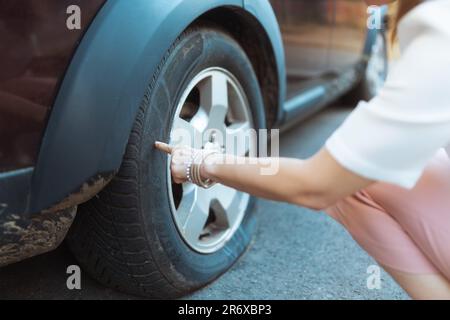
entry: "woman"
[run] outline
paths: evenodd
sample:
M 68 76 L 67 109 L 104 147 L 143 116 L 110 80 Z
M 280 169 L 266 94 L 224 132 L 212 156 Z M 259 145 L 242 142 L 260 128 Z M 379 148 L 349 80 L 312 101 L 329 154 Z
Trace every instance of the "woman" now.
M 172 175 L 176 183 L 192 181 L 205 186 L 211 182 L 221 183 L 263 198 L 288 202 L 326 212 L 346 227 L 353 237 L 405 290 L 412 298 L 421 299 L 437 298 L 450 300 L 450 158 L 444 149 L 450 141 L 450 0 L 409 1 L 405 0 L 400 3 L 398 31 L 402 55 L 378 96 L 369 102 L 361 102 L 340 128 L 332 135 L 321 150 L 309 159 L 264 159 L 268 161 L 279 161 L 279 171 L 274 175 L 263 175 L 259 173 L 263 165 L 248 158 L 244 165 L 231 155 L 203 152 L 186 147 L 172 147 L 157 141 L 156 148 L 172 154 Z M 366 1 L 371 5 L 381 5 L 392 1 Z

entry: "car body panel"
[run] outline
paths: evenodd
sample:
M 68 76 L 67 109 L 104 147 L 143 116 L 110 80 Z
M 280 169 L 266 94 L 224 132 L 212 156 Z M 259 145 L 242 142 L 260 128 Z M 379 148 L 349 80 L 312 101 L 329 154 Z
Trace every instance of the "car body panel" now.
M 281 29 L 286 56 L 286 71 L 289 78 L 298 78 L 302 79 L 314 77 L 318 77 L 327 72 L 328 66 L 328 61 L 331 39 L 333 14 L 332 9 L 332 4 L 333 0 L 318 0 L 314 1 L 304 0 L 270 0 L 275 12 Z
M 36 160 L 42 135 L 46 125 L 48 115 L 59 87 L 60 82 L 69 63 L 80 39 L 88 27 L 90 22 L 105 0 L 80 1 L 68 0 L 42 0 L 38 1 L 20 0 L 3 0 L 1 4 L 0 21 L 0 172 L 15 170 L 26 167 L 33 166 Z M 68 5 L 75 5 L 83 3 L 82 20 L 81 29 L 68 30 L 66 26 L 67 10 Z
M 34 171 L 33 167 L 24 168 L 0 173 L 0 224 L 4 216 L 14 214 L 22 214 L 28 210 L 29 200 L 29 195 L 32 177 Z
M 367 38 L 367 6 L 364 1 L 350 0 L 334 0 L 334 19 L 332 40 L 330 52 L 330 68 L 337 73 L 358 63 L 361 59 L 364 52 L 365 42 Z
M 370 55 L 372 46 L 379 32 L 385 32 L 388 6 L 380 6 L 380 12 L 383 23 L 380 30 L 367 28 L 367 6 L 363 0 L 329 0 L 327 9 L 332 12 L 331 35 L 328 50 L 327 68 L 322 68 L 322 75 L 314 75 L 303 77 L 296 76 L 290 72 L 287 64 L 287 99 L 283 106 L 284 114 L 280 125 L 283 131 L 296 124 L 303 119 L 316 112 L 348 91 L 363 77 L 367 62 Z M 317 59 L 321 59 L 318 45 L 315 48 Z M 288 0 L 272 0 L 273 2 L 282 3 Z M 286 47 L 286 56 L 291 55 Z M 307 44 L 307 39 L 299 42 Z M 321 56 L 326 54 L 324 48 Z M 355 21 L 351 19 L 356 16 Z M 295 20 L 295 15 L 291 18 Z M 315 58 L 309 58 L 310 61 Z
M 322 100 L 320 92 L 326 93 L 324 85 L 347 69 L 353 68 L 364 59 L 364 48 L 367 36 L 366 17 L 367 6 L 363 0 L 321 0 L 312 2 L 307 0 L 271 0 L 281 28 L 286 55 L 287 89 L 287 100 L 295 99 L 297 101 L 308 101 L 308 105 L 316 105 L 318 101 Z

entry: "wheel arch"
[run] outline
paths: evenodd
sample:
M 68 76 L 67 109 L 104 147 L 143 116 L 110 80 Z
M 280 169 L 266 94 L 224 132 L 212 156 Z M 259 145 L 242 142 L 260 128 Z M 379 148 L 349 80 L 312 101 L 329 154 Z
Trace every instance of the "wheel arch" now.
M 256 73 L 264 100 L 267 126 L 269 128 L 273 127 L 276 122 L 280 119 L 280 107 L 284 98 L 285 78 L 284 71 L 284 53 L 281 38 L 276 20 L 265 26 L 253 13 L 241 8 L 224 7 L 220 7 L 209 11 L 198 18 L 193 24 L 201 24 L 206 21 L 215 23 L 230 33 L 238 42 L 244 50 L 249 58 Z M 267 8 L 264 8 L 264 14 L 268 14 Z
M 53 106 L 42 142 L 31 184 L 30 200 L 27 212 L 34 213 L 50 208 L 58 210 L 84 202 L 96 194 L 111 178 L 120 167 L 127 142 L 138 109 L 148 84 L 170 46 L 189 25 L 212 10 L 223 7 L 245 16 L 243 8 L 246 1 L 240 0 L 190 0 L 179 0 L 167 2 L 140 0 L 135 0 L 132 7 L 127 0 L 107 1 L 91 24 L 80 44 L 68 68 Z M 281 39 L 277 25 L 271 26 L 275 18 L 268 1 L 259 1 L 267 5 L 250 10 L 253 21 L 262 21 L 259 28 L 266 30 L 267 38 L 272 44 L 278 77 L 283 80 L 284 64 Z M 284 85 L 281 80 L 279 84 L 278 101 L 283 100 Z M 267 98 L 274 106 L 275 96 L 269 94 Z M 252 19 L 248 18 L 238 21 L 247 22 Z M 263 65 L 257 63 L 258 69 Z

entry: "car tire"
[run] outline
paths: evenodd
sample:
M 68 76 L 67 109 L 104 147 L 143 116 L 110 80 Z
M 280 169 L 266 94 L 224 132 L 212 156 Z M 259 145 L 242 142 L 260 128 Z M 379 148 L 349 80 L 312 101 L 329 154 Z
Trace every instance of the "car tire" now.
M 217 27 L 208 25 L 189 29 L 180 36 L 165 55 L 150 83 L 137 115 L 120 169 L 111 182 L 91 200 L 79 206 L 77 216 L 67 238 L 70 249 L 85 271 L 104 285 L 132 294 L 152 298 L 176 298 L 187 294 L 211 282 L 231 267 L 244 252 L 251 241 L 256 225 L 253 209 L 254 199 L 250 197 L 243 210 L 244 214 L 237 227 L 220 246 L 209 252 L 200 252 L 188 244 L 176 224 L 169 189 L 173 185 L 168 170 L 168 157 L 152 147 L 156 140 L 169 142 L 176 107 L 190 81 L 203 71 L 215 68 L 225 71 L 239 83 L 247 98 L 254 129 L 265 128 L 264 105 L 257 78 L 250 62 L 242 48 L 229 34 Z
M 376 35 L 374 42 L 371 47 L 370 54 L 360 81 L 356 85 L 344 98 L 344 101 L 347 105 L 348 103 L 355 104 L 362 100 L 369 101 L 377 94 L 385 82 L 388 72 L 389 67 L 388 58 L 388 50 L 387 37 L 385 31 L 381 30 Z

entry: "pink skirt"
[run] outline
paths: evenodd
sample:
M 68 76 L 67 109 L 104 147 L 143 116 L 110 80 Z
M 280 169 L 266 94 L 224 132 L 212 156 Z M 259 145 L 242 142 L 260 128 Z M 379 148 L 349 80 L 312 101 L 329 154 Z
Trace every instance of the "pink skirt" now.
M 342 224 L 359 244 L 364 249 L 380 264 L 398 271 L 415 274 L 434 274 L 439 273 L 450 280 L 450 160 L 446 152 L 442 149 L 428 165 L 422 177 L 414 189 L 408 190 L 392 185 L 384 183 L 377 183 L 358 193 L 339 202 L 334 206 L 326 210 L 328 214 Z

